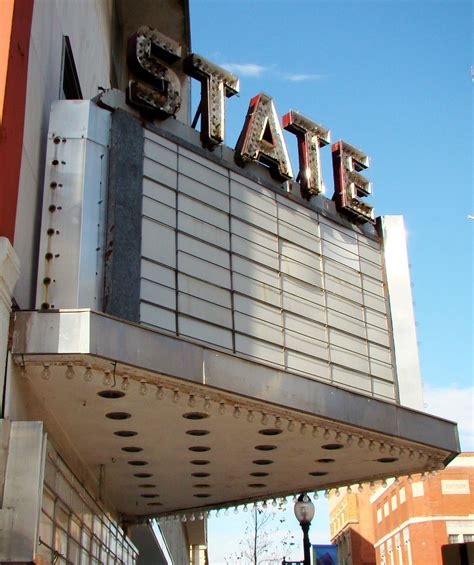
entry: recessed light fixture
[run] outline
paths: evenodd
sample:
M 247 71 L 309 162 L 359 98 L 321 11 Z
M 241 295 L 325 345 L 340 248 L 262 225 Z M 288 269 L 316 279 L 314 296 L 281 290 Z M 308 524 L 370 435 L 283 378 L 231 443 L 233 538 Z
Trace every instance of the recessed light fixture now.
M 377 459 L 378 462 L 385 463 L 390 463 L 394 462 L 398 460 L 398 458 L 394 457 L 384 457 Z
M 111 412 L 106 414 L 106 417 L 110 419 L 117 420 L 123 420 L 131 418 L 131 414 L 123 412 Z
M 97 393 L 100 397 L 108 399 L 117 399 L 125 397 L 125 393 L 121 391 L 117 390 L 104 390 Z
M 114 432 L 114 434 L 120 437 L 132 437 L 137 435 L 138 434 L 136 431 L 126 430 L 121 430 Z
M 183 418 L 193 420 L 201 420 L 209 417 L 209 415 L 205 413 L 199 412 L 189 412 L 182 415 Z
M 263 435 L 269 436 L 273 436 L 278 435 L 282 433 L 282 431 L 281 429 L 273 428 L 269 428 L 267 429 L 263 429 L 259 430 L 259 433 Z
M 207 435 L 211 432 L 209 430 L 199 429 L 191 429 L 193 430 L 188 430 L 187 429 L 186 434 L 194 436 L 202 436 Z
M 320 446 L 323 448 L 321 449 L 330 450 L 338 450 L 343 448 L 344 447 L 342 444 L 334 443 L 332 444 L 327 444 Z

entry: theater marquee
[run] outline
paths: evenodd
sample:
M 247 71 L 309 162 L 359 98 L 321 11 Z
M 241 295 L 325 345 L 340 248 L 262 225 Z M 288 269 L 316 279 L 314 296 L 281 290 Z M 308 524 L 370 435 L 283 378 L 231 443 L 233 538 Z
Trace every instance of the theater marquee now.
M 179 46 L 150 28 L 142 28 L 129 40 L 128 53 L 131 75 L 127 93 L 108 92 L 91 101 L 59 101 L 52 106 L 47 146 L 36 312 L 16 312 L 12 354 L 24 371 L 33 400 L 48 398 L 47 426 L 57 427 L 70 438 L 118 511 L 130 522 L 157 515 L 183 514 L 204 517 L 203 511 L 307 490 L 336 487 L 414 472 L 435 471 L 451 459 L 459 448 L 454 424 L 420 413 L 423 408 L 404 228 L 401 217 L 374 218 L 374 210 L 362 200 L 370 193 L 370 183 L 361 173 L 369 165 L 365 153 L 341 140 L 332 146 L 335 194 L 331 200 L 323 194 L 320 150 L 331 142 L 328 129 L 295 111 L 286 112 L 281 124 L 271 97 L 263 93 L 253 97 L 235 150 L 224 145 L 225 99 L 239 92 L 239 79 L 195 53 L 184 58 L 185 71 L 201 83 L 201 132 L 173 118 L 181 105 L 180 81 L 172 66 L 183 57 Z M 300 170 L 295 177 L 282 130 L 296 135 Z M 295 456 L 300 472 L 294 473 Z
M 165 119 L 176 114 L 181 104 L 178 78 L 172 68 L 173 63 L 181 58 L 181 47 L 158 32 L 143 26 L 129 41 L 128 60 L 130 69 L 139 80 L 131 78 L 127 93 L 128 102 L 150 118 Z M 245 122 L 235 150 L 235 161 L 243 166 L 246 162 L 259 161 L 267 165 L 275 176 L 282 180 L 293 179 L 293 173 L 278 116 L 272 98 L 264 94 L 260 94 L 251 99 Z M 184 71 L 201 83 L 201 97 L 198 112 L 201 116 L 201 143 L 211 150 L 224 141 L 225 98 L 239 93 L 239 80 L 229 72 L 199 55 L 193 54 L 184 59 Z M 374 209 L 359 199 L 371 194 L 370 182 L 359 173 L 368 167 L 368 158 L 362 151 L 340 140 L 333 147 L 334 198 L 340 212 L 346 215 L 354 222 L 374 222 Z M 299 166 L 299 179 L 302 196 L 308 199 L 322 192 L 322 180 L 319 149 L 330 142 L 330 134 L 328 130 L 293 110 L 283 116 L 284 129 L 295 134 L 298 140 Z

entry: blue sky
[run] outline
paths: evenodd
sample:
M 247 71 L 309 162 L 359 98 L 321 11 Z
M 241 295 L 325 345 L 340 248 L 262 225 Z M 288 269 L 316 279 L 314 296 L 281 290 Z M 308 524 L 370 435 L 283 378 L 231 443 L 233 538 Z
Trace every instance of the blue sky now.
M 227 145 L 234 147 L 243 123 L 250 98 L 261 91 L 273 97 L 280 117 L 290 109 L 295 109 L 331 130 L 333 142 L 341 138 L 365 151 L 372 159 L 366 175 L 373 183 L 373 195 L 370 200 L 377 215 L 403 214 L 409 235 L 409 250 L 422 375 L 424 381 L 426 410 L 460 422 L 462 449 L 474 451 L 472 409 L 473 388 L 472 339 L 472 261 L 474 221 L 466 217 L 474 212 L 472 194 L 472 86 L 470 72 L 472 61 L 472 15 L 470 2 L 459 0 L 378 0 L 367 1 L 357 0 L 191 0 L 192 50 L 233 71 L 241 80 L 240 96 L 227 100 Z M 322 149 L 324 178 L 330 196 L 333 192 L 330 147 Z M 287 139 L 294 169 L 297 169 L 296 142 L 290 134 Z M 212 553 L 213 539 L 211 535 L 211 564 L 222 563 Z M 221 519 L 216 531 L 226 531 L 225 519 Z M 321 523 L 314 535 L 325 536 Z

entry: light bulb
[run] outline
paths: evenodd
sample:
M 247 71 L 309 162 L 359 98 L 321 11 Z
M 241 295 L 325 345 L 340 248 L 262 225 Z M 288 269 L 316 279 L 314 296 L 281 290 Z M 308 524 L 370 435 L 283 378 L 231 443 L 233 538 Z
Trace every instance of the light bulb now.
M 112 379 L 110 372 L 110 370 L 105 370 L 104 372 L 103 385 L 106 386 L 111 386 L 112 382 L 113 382 Z
M 374 451 L 376 448 L 376 443 L 374 441 L 370 441 L 369 445 L 369 449 L 370 451 Z
M 360 437 L 362 438 L 359 438 L 358 442 L 358 446 L 359 448 L 363 448 L 365 447 L 365 443 L 364 438 Z
M 261 424 L 263 425 L 267 425 L 268 423 L 268 417 L 266 413 L 262 413 Z
M 387 481 L 385 480 L 383 480 L 382 485 L 383 488 L 386 488 L 387 486 Z
M 329 498 L 330 490 L 328 489 L 326 489 L 324 494 L 325 498 Z
M 247 416 L 247 421 L 250 423 L 254 421 L 254 414 L 252 410 L 249 410 Z
M 43 370 L 41 374 L 42 379 L 47 380 L 49 380 L 51 375 L 49 365 L 45 364 Z
M 340 492 L 339 488 L 336 488 L 335 493 L 336 497 L 339 497 L 340 496 Z
M 306 433 L 306 424 L 304 423 L 302 423 L 300 427 L 300 431 L 301 435 L 305 435 Z
M 89 366 L 87 366 L 85 371 L 84 374 L 84 380 L 85 382 L 89 382 L 92 380 L 93 376 L 92 368 Z
M 237 405 L 234 409 L 234 410 L 233 414 L 236 419 L 240 418 L 241 412 L 239 407 Z
M 288 422 L 288 426 L 287 427 L 288 431 L 290 431 L 290 432 L 294 430 L 294 422 L 293 420 L 289 420 Z
M 316 500 L 320 499 L 319 498 L 319 495 L 317 491 L 314 491 L 313 495 L 313 499 Z
M 176 403 L 179 401 L 179 392 L 178 390 L 174 390 L 173 398 L 173 402 Z
M 362 493 L 363 492 L 363 488 L 364 488 L 362 484 L 363 483 L 359 483 L 358 488 L 359 489 L 357 489 L 359 493 Z
M 192 394 L 190 394 L 188 400 L 188 406 L 193 407 L 195 406 L 196 402 L 195 396 Z
M 350 485 L 349 485 L 346 490 L 347 494 L 351 494 L 352 493 L 352 489 Z
M 354 441 L 354 439 L 352 435 L 348 435 L 346 442 L 347 445 L 349 446 L 353 445 Z
M 318 435 L 318 428 L 315 424 L 315 426 L 313 426 L 312 436 L 315 437 L 319 436 Z
M 129 380 L 127 376 L 125 376 L 122 378 L 121 389 L 125 391 L 129 389 L 130 384 Z
M 145 396 L 147 393 L 147 385 L 145 380 L 142 380 L 140 383 L 140 387 L 139 389 L 140 395 Z
M 72 365 L 68 364 L 66 370 L 65 374 L 66 378 L 70 380 L 74 378 L 75 374 L 74 369 Z
M 371 491 L 375 490 L 375 485 L 373 481 L 372 480 L 369 484 L 369 488 Z
M 163 398 L 164 394 L 164 390 L 162 386 L 157 386 L 156 394 L 156 398 L 161 400 Z
M 225 404 L 224 402 L 221 402 L 219 406 L 219 412 L 221 415 L 225 414 L 226 409 Z
M 330 433 L 329 429 L 326 428 L 324 433 L 323 436 L 324 439 L 327 440 L 330 438 Z
M 280 429 L 282 425 L 281 423 L 281 419 L 280 417 L 276 417 L 275 420 L 275 428 Z
M 209 398 L 205 398 L 204 407 L 206 411 L 210 411 L 211 407 L 211 402 Z

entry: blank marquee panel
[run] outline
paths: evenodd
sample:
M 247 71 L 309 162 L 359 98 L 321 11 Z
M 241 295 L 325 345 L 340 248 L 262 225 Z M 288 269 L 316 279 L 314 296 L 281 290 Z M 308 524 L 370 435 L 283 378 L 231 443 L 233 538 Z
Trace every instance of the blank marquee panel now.
M 140 322 L 220 347 L 261 362 L 274 364 L 307 376 L 378 397 L 395 399 L 394 376 L 384 282 L 381 243 L 285 197 L 232 170 L 218 164 L 145 129 L 142 223 Z

